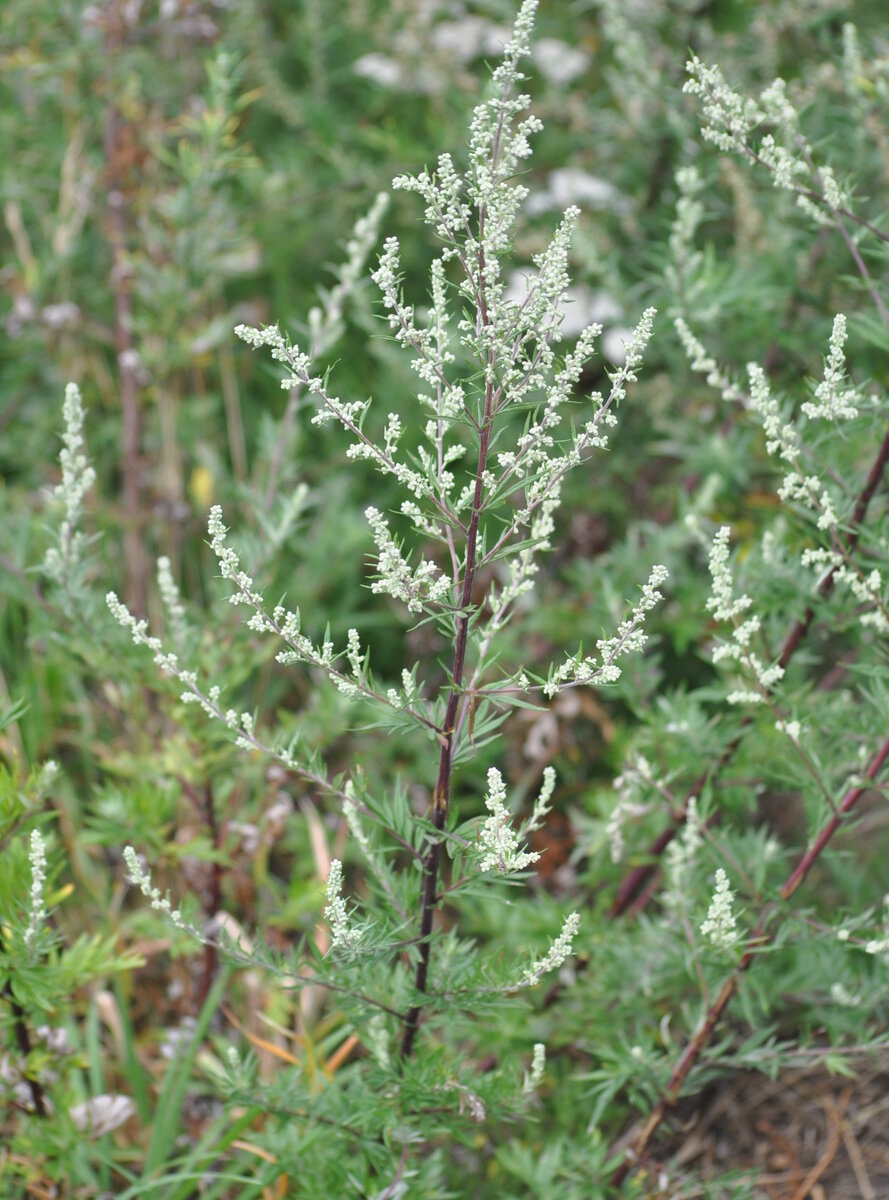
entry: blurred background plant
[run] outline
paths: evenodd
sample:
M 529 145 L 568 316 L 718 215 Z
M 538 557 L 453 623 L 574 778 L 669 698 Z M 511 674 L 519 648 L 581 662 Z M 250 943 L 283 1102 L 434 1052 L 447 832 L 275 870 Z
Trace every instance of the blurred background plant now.
M 120 851 L 130 842 L 151 862 L 156 884 L 247 943 L 255 933 L 284 955 L 318 934 L 329 860 L 346 857 L 354 893 L 366 886 L 340 810 L 264 758 L 235 749 L 169 689 L 109 618 L 102 599 L 110 586 L 211 678 L 224 678 L 236 707 L 288 725 L 338 773 L 359 758 L 366 776 L 402 779 L 405 805 L 424 812 L 431 780 L 411 741 L 369 736 L 341 696 L 275 664 L 273 643 L 241 633 L 205 542 L 207 510 L 218 501 L 258 584 L 328 622 L 337 645 L 358 625 L 385 678 L 438 651 L 427 624 L 402 635 L 389 603 L 365 586 L 365 502 L 397 509 L 396 487 L 343 458 L 337 433 L 310 424 L 303 394 L 282 392 L 276 373 L 232 338 L 234 325 L 277 321 L 335 371 L 341 396 L 379 395 L 409 423 L 413 376 L 386 336 L 368 279 L 379 231 L 399 230 L 407 294 L 421 296 L 430 252 L 409 196 L 375 204 L 394 176 L 464 145 L 468 116 L 516 13 L 511 2 L 342 0 L 334 19 L 320 1 L 10 3 L 0 10 L 2 322 L 0 349 L 0 749 L 5 765 L 0 800 L 0 1019 L 4 1108 L 0 1176 L 10 1196 L 142 1194 L 220 1195 L 307 1194 L 384 1194 L 402 1147 L 389 1129 L 364 1139 L 366 1177 L 352 1185 L 336 1128 L 303 1122 L 288 1088 L 329 1093 L 328 1122 L 363 1053 L 333 996 L 290 989 L 258 970 L 234 971 L 128 894 Z M 855 251 L 830 221 L 820 225 L 761 166 L 701 141 L 700 100 L 682 93 L 689 47 L 747 97 L 783 76 L 811 152 L 850 193 L 848 208 L 880 227 L 888 172 L 889 52 L 881 2 L 601 1 L 541 8 L 528 86 L 545 127 L 527 171 L 528 212 L 516 245 L 515 292 L 565 206 L 580 205 L 565 333 L 601 321 L 603 353 L 583 379 L 586 393 L 615 365 L 643 307 L 658 306 L 659 326 L 608 453 L 571 479 L 520 646 L 504 646 L 533 669 L 610 631 L 652 561 L 670 566 L 669 600 L 653 618 L 657 646 L 612 689 L 569 693 L 507 725 L 496 758 L 521 798 L 551 764 L 560 780 L 550 824 L 534 836 L 533 903 L 461 905 L 461 931 L 509 956 L 541 943 L 568 908 L 583 907 L 582 960 L 572 985 L 508 1013 L 460 1050 L 474 1069 L 529 1062 L 532 1041 L 549 1048 L 539 1108 L 473 1123 L 469 1100 L 463 1127 L 410 1152 L 415 1194 L 607 1196 L 606 1155 L 634 1110 L 655 1104 L 727 961 L 700 957 L 715 867 L 726 867 L 753 929 L 762 903 L 831 808 L 810 767 L 835 799 L 867 764 L 888 709 L 878 625 L 860 626 L 862 600 L 841 586 L 820 603 L 778 698 L 785 723 L 800 722 L 807 755 L 794 757 L 771 712 L 727 708 L 730 684 L 712 664 L 707 547 L 718 526 L 731 524 L 743 590 L 753 596 L 775 658 L 819 581 L 798 566 L 812 533 L 798 507 L 781 506 L 760 423 L 744 404 L 751 358 L 797 406 L 822 376 L 834 314 L 848 315 L 847 363 L 864 400 L 861 420 L 809 442 L 848 524 L 880 442 L 879 399 L 886 385 L 885 242 L 847 221 Z M 878 1059 L 887 1016 L 882 961 L 860 949 L 880 923 L 887 835 L 883 797 L 875 790 L 763 966 L 746 972 L 715 1058 L 704 1058 L 683 1087 L 692 1095 L 750 1068 L 770 1075 L 820 1052 L 837 1071 Z M 61 398 L 68 379 L 80 383 L 95 485 L 86 496 L 80 569 L 61 581 L 40 570 L 63 517 L 58 461 Z M 706 855 L 647 915 L 611 920 L 616 901 L 641 906 L 621 885 L 694 793 L 705 821 Z M 15 939 L 27 929 L 33 829 L 46 838 L 48 926 L 35 948 L 55 972 L 23 973 Z M 876 485 L 860 559 L 870 569 L 886 559 L 885 496 Z M 702 1194 L 705 1173 L 686 1161 L 668 1172 L 664 1195 Z M 669 318 L 683 317 L 715 365 L 694 371 Z M 483 814 L 483 771 L 460 798 L 463 816 Z M 655 1162 L 626 1191 L 658 1188 Z M 712 1194 L 744 1194 L 748 1184 L 721 1183 Z M 265 1108 L 244 1101 L 265 1087 Z

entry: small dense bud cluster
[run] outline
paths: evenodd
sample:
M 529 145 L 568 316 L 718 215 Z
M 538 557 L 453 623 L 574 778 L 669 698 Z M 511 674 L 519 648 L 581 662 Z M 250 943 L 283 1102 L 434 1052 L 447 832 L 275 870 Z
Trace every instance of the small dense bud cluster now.
M 59 545 L 47 551 L 43 565 L 44 572 L 57 582 L 65 582 L 79 558 L 85 538 L 78 528 L 85 494 L 95 482 L 95 472 L 89 464 L 84 451 L 83 425 L 84 413 L 80 391 L 75 383 L 69 382 L 66 387 L 63 409 L 64 430 L 63 437 L 64 445 L 59 457 L 62 473 L 62 479 L 53 492 L 64 504 L 65 515 L 59 530 Z
M 733 629 L 731 642 L 717 641 L 711 656 L 715 663 L 728 660 L 740 663 L 752 677 L 756 687 L 734 690 L 727 698 L 729 703 L 764 703 L 768 698 L 769 692 L 784 675 L 783 668 L 777 663 L 766 666 L 751 648 L 751 642 L 761 628 L 760 617 L 754 614 L 742 620 L 742 615 L 751 607 L 752 599 L 746 594 L 735 595 L 733 575 L 729 564 L 729 526 L 722 526 L 714 537 L 710 553 L 709 567 L 712 580 L 712 591 L 705 605 L 717 620 L 731 622 Z

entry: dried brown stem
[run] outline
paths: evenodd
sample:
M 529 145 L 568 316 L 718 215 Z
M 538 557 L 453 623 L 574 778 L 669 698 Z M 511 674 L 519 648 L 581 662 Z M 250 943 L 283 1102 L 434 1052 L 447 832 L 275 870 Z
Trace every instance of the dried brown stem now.
M 121 439 L 122 503 L 124 526 L 124 557 L 126 573 L 126 600 L 130 610 L 138 616 L 145 616 L 147 588 L 150 568 L 142 537 L 142 481 L 139 361 L 133 338 L 132 269 L 128 254 L 127 177 L 132 166 L 132 149 L 130 132 L 113 100 L 113 74 L 125 40 L 125 22 L 121 0 L 114 0 L 109 6 L 106 33 L 106 52 L 109 65 L 109 89 L 111 96 L 106 112 L 104 142 L 107 190 L 107 238 L 111 254 L 110 287 L 113 299 L 113 341 L 117 363 L 122 423 Z

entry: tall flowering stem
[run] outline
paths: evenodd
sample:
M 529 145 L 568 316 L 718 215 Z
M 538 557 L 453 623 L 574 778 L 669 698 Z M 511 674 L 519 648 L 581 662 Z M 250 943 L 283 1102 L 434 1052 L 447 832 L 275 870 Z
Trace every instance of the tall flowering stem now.
M 477 544 L 480 512 L 484 495 L 484 481 L 494 417 L 494 351 L 490 350 L 485 392 L 484 413 L 479 432 L 479 447 L 471 515 L 467 531 L 465 556 L 450 681 L 451 687 L 442 728 L 438 772 L 433 798 L 432 821 L 437 834 L 443 833 L 450 802 L 454 736 L 465 666 L 467 642 L 471 615 L 472 592 L 477 566 Z M 437 893 L 442 845 L 441 837 L 427 839 L 423 866 L 422 903 L 419 932 L 420 948 L 415 977 L 415 990 L 421 994 L 426 991 L 431 947 L 430 939 Z M 478 285 L 479 318 L 483 327 L 490 325 L 485 298 L 484 205 L 479 211 Z M 418 1029 L 422 1006 L 416 1003 L 408 1010 L 401 1048 L 404 1058 L 411 1054 Z
M 312 357 L 275 327 L 238 326 L 234 332 L 253 348 L 265 348 L 285 370 L 282 388 L 306 393 L 315 406 L 313 425 L 338 424 L 351 438 L 346 458 L 367 463 L 407 491 L 400 510 L 421 540 L 402 543 L 379 508 L 364 509 L 377 551 L 371 590 L 436 623 L 450 648 L 448 679 L 432 698 L 412 670 L 402 672 L 401 688 L 377 686 L 358 629 L 349 629 L 345 649 L 338 652 L 328 634 L 315 641 L 304 632 L 299 608 L 269 607 L 227 539 L 220 507 L 212 508 L 207 527 L 222 577 L 231 585 L 230 602 L 249 609 L 248 628 L 284 641 L 276 660 L 284 666 L 301 664 L 323 673 L 348 702 L 370 703 L 399 728 L 408 722 L 431 738 L 438 761 L 428 826 L 417 847 L 360 800 L 354 785 L 330 783 L 317 755 L 297 762 L 291 745 L 274 748 L 257 738 L 255 714 L 221 707 L 221 687 L 201 688 L 197 675 L 169 650 L 112 592 L 106 597 L 111 613 L 183 688 L 180 698 L 226 726 L 238 747 L 273 753 L 285 767 L 341 799 L 357 842 L 370 859 L 374 853 L 357 817 L 370 818 L 422 865 L 417 937 L 388 946 L 411 955 L 407 967 L 413 988 L 400 1037 L 400 1058 L 410 1058 L 430 995 L 429 976 L 435 908 L 466 880 L 440 887 L 441 856 L 451 805 L 454 765 L 480 706 L 498 709 L 535 690 L 549 699 L 564 688 L 615 682 L 621 675 L 620 659 L 645 647 L 645 617 L 660 600 L 667 569 L 654 565 L 637 601 L 612 636 L 599 639 L 594 657 L 577 653 L 533 682 L 522 669 L 490 679 L 497 660 L 491 644 L 533 588 L 538 556 L 550 549 L 563 480 L 592 450 L 605 448 L 619 406 L 637 377 L 653 327 L 655 309 L 646 309 L 626 345 L 624 364 L 611 374 L 608 394 L 593 393 L 590 419 L 569 430 L 565 411 L 602 330 L 595 322 L 580 333 L 573 349 L 558 361 L 552 344 L 559 341 L 569 283 L 569 247 L 580 210 L 569 207 L 546 248 L 536 255 L 524 302 L 510 299 L 500 263 L 511 248 L 518 211 L 529 190 L 517 179 L 540 121 L 527 113 L 531 98 L 518 92 L 520 60 L 529 54 L 537 0 L 523 0 L 503 60 L 494 72 L 492 94 L 472 115 L 467 171 L 459 175 L 449 155 L 441 154 L 434 175 L 397 176 L 392 187 L 418 193 L 442 250 L 430 269 L 432 305 L 422 322 L 401 294 L 398 239 L 387 237 L 374 274 L 394 340 L 407 350 L 424 390 L 415 396 L 426 415 L 421 444 L 413 451 L 399 446 L 405 428 L 398 413 L 389 412 L 380 437 L 365 423 L 370 401 L 339 399 L 312 369 Z M 556 780 L 550 769 L 530 819 L 517 831 L 510 828 L 503 780 L 493 768 L 489 776 L 489 820 L 482 831 L 473 869 L 512 875 L 538 857 L 519 843 L 544 817 Z M 342 894 L 342 865 L 330 866 L 326 909 L 333 947 L 344 958 L 377 950 L 373 925 L 352 928 Z M 534 986 L 570 955 L 579 917 L 571 913 L 548 954 L 502 991 Z M 167 563 L 161 566 L 160 583 L 173 631 L 182 614 Z M 473 373 L 450 377 L 452 327 L 473 366 Z M 478 596 L 479 573 L 497 560 L 496 579 Z M 453 287 L 464 316 L 452 321 L 446 301 Z M 451 439 L 455 428 L 470 436 L 473 454 L 461 443 Z M 438 547 L 438 559 L 423 553 L 429 543 Z M 393 908 L 404 918 L 402 902 L 394 897 Z
M 455 746 L 472 698 L 464 687 L 468 638 L 473 617 L 473 590 L 479 565 L 479 521 L 499 483 L 488 462 L 496 417 L 510 401 L 520 399 L 528 390 L 539 366 L 549 353 L 549 339 L 557 330 L 558 299 L 566 285 L 567 239 L 578 213 L 568 212 L 548 252 L 538 259 L 539 278 L 525 305 L 541 304 L 552 320 L 527 364 L 518 360 L 522 340 L 504 336 L 498 302 L 502 299 L 499 257 L 509 246 L 509 231 L 526 190 L 510 182 L 521 160 L 529 155 L 528 135 L 541 127 L 536 118 L 517 119 L 530 102 L 526 96 L 513 96 L 520 59 L 529 53 L 537 0 L 524 0 L 502 63 L 494 73 L 494 97 L 474 110 L 467 189 L 476 209 L 476 229 L 470 230 L 471 211 L 460 195 L 460 185 L 447 155 L 440 159 L 437 185 L 427 176 L 397 180 L 395 185 L 417 191 L 428 203 L 427 213 L 446 245 L 446 256 L 457 258 L 464 273 L 463 291 L 474 300 L 476 315 L 473 343 L 478 348 L 485 381 L 481 412 L 468 415 L 479 439 L 462 565 L 455 561 L 454 580 L 456 607 L 453 654 L 447 701 L 439 735 L 439 763 L 432 804 L 432 829 L 423 851 L 419 948 L 413 987 L 419 998 L 427 991 L 434 913 L 438 897 L 442 839 L 450 806 Z M 547 493 L 551 491 L 550 508 L 557 502 L 560 474 L 578 461 L 581 449 L 594 440 L 595 428 L 581 435 L 587 439 L 565 463 L 547 459 L 544 488 L 538 495 L 528 495 L 521 521 L 528 522 L 533 510 L 541 505 L 548 519 Z M 425 355 L 384 271 L 378 274 L 397 337 Z M 407 1013 L 400 1051 L 404 1059 L 412 1054 L 424 1005 L 418 998 Z M 546 416 L 552 424 L 578 364 L 572 361 L 551 391 Z M 499 461 L 503 480 L 525 453 L 535 451 L 530 445 Z M 434 364 L 420 371 L 431 383 L 448 388 Z M 546 427 L 533 432 L 539 454 L 548 443 Z M 549 531 L 547 526 L 532 532 L 542 544 Z M 580 362 L 593 331 L 581 337 Z M 521 589 L 524 568 L 518 567 L 517 589 Z M 497 380 L 502 358 L 503 377 Z

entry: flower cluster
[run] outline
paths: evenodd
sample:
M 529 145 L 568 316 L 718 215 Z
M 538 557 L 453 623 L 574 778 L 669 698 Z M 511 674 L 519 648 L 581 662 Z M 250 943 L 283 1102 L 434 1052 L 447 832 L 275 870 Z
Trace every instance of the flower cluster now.
M 812 148 L 801 132 L 798 115 L 787 94 L 787 84 L 778 77 L 760 93 L 759 100 L 742 96 L 730 87 L 717 66 L 708 66 L 695 55 L 687 64 L 688 78 L 682 90 L 701 99 L 703 137 L 725 152 L 736 152 L 768 170 L 775 186 L 795 194 L 797 205 L 819 224 L 833 223 L 839 214 L 847 210 L 849 197 L 829 165 L 816 167 Z M 776 131 L 763 134 L 757 146 L 753 135 L 766 124 Z
M 584 658 L 579 654 L 569 658 L 551 674 L 543 689 L 547 696 L 552 697 L 569 681 L 569 685 L 609 684 L 617 681 L 621 675 L 621 669 L 617 664 L 618 659 L 628 654 L 640 651 L 647 642 L 647 635 L 644 631 L 644 617 L 663 597 L 659 589 L 668 577 L 667 569 L 661 565 L 655 565 L 651 570 L 648 582 L 642 587 L 642 595 L 628 618 L 622 621 L 614 637 L 597 641 L 598 658 Z
M 674 290 L 686 303 L 689 299 L 686 290 L 687 284 L 701 265 L 703 254 L 694 249 L 695 236 L 704 217 L 704 206 L 698 197 L 704 185 L 697 167 L 692 165 L 678 168 L 675 179 L 679 194 L 676 205 L 676 214 L 671 229 L 669 240 L 670 260 L 667 270 L 667 278 Z
M 331 860 L 326 888 L 326 903 L 324 914 L 330 926 L 331 932 L 331 947 L 345 951 L 354 951 L 361 941 L 362 931 L 352 923 L 346 904 L 342 896 L 343 884 L 343 873 L 341 861 L 335 859 Z
M 163 913 L 178 927 L 184 929 L 189 928 L 179 909 L 172 906 L 169 896 L 162 896 L 159 890 L 152 885 L 151 876 L 149 871 L 140 860 L 132 846 L 127 845 L 122 852 L 127 868 L 128 878 L 150 902 L 152 908 Z
M 684 92 L 701 98 L 703 119 L 702 136 L 722 150 L 728 152 L 742 148 L 751 132 L 762 119 L 762 111 L 754 100 L 742 96 L 730 88 L 718 66 L 708 66 L 695 55 L 686 65 L 689 77 L 682 88 Z
M 75 383 L 69 382 L 66 387 L 63 409 L 64 430 L 63 437 L 64 445 L 59 457 L 63 478 L 53 492 L 64 503 L 65 515 L 59 530 L 59 546 L 48 549 L 42 567 L 48 576 L 58 582 L 64 582 L 77 562 L 84 542 L 84 535 L 78 529 L 84 497 L 95 481 L 95 472 L 89 464 L 84 451 L 83 427 L 84 413 L 80 391 Z
M 314 307 L 309 311 L 308 320 L 311 337 L 312 353 L 319 356 L 329 351 L 343 332 L 343 311 L 346 300 L 359 286 L 366 261 L 378 237 L 380 225 L 389 205 L 389 196 L 385 193 L 378 193 L 369 211 L 358 220 L 346 245 L 347 260 L 339 269 L 338 283 L 323 295 L 323 305 Z
M 410 613 L 420 613 L 427 605 L 444 603 L 449 597 L 453 584 L 432 561 L 423 559 L 412 569 L 391 534 L 387 521 L 377 509 L 371 506 L 365 510 L 365 516 L 372 530 L 377 550 L 377 576 L 370 587 L 373 592 L 387 594 L 404 603 Z
M 546 1048 L 544 1043 L 539 1042 L 534 1044 L 530 1071 L 525 1073 L 522 1090 L 524 1095 L 530 1095 L 537 1091 L 543 1078 L 546 1062 Z
M 632 757 L 624 766 L 620 774 L 614 779 L 613 784 L 617 797 L 606 824 L 606 832 L 612 862 L 616 864 L 622 860 L 625 851 L 624 826 L 629 817 L 640 814 L 645 811 L 640 801 L 641 793 L 655 786 L 655 782 L 650 764 L 643 755 L 639 754 Z
M 46 877 L 46 858 L 44 840 L 37 828 L 31 831 L 29 846 L 29 859 L 31 870 L 31 879 L 29 921 L 24 935 L 25 945 L 31 946 L 46 916 L 44 901 L 44 888 Z
M 825 363 L 824 377 L 815 389 L 814 402 L 803 402 L 802 411 L 811 418 L 830 419 L 852 419 L 858 416 L 857 393 L 854 388 L 843 388 L 845 376 L 845 357 L 844 350 L 847 333 L 846 316 L 838 313 L 834 319 L 830 340 L 829 353 Z
M 173 577 L 170 559 L 166 556 L 159 557 L 156 565 L 158 589 L 171 625 L 174 639 L 178 647 L 182 647 L 185 639 L 185 608 L 182 602 L 179 589 Z
M 519 851 L 519 837 L 511 825 L 511 817 L 505 803 L 506 797 L 505 783 L 499 770 L 491 767 L 487 773 L 488 790 L 485 799 L 485 804 L 490 814 L 480 831 L 481 857 L 479 865 L 482 871 L 494 870 L 501 874 L 522 870 L 540 858 L 539 852 Z
M 889 632 L 889 609 L 884 598 L 884 582 L 882 572 L 876 567 L 865 574 L 839 552 L 823 548 L 809 548 L 803 552 L 801 562 L 804 567 L 812 567 L 820 570 L 830 570 L 835 581 L 848 587 L 854 597 L 865 609 L 857 618 L 863 627 L 872 627 L 881 632 Z
M 690 876 L 695 864 L 698 852 L 703 840 L 702 825 L 698 812 L 696 797 L 690 797 L 686 803 L 685 821 L 679 836 L 673 839 L 667 849 L 665 857 L 665 869 L 667 884 L 665 895 L 665 902 L 668 908 L 680 911 L 684 909 L 689 892 Z
M 731 692 L 727 698 L 729 703 L 761 703 L 765 701 L 771 688 L 784 676 L 783 668 L 777 663 L 766 666 L 751 648 L 751 640 L 761 629 L 760 619 L 756 614 L 741 621 L 741 616 L 751 607 L 752 599 L 745 594 L 736 595 L 729 560 L 730 527 L 722 526 L 714 536 L 709 557 L 709 568 L 712 580 L 711 594 L 706 602 L 706 607 L 718 621 L 729 621 L 733 625 L 732 641 L 717 641 L 712 652 L 713 663 L 730 660 L 742 663 L 752 676 L 756 684 L 755 689 L 741 689 Z
M 727 374 L 721 369 L 715 358 L 708 354 L 702 343 L 693 333 L 684 319 L 678 316 L 673 322 L 692 370 L 704 375 L 708 384 L 718 390 L 725 401 L 729 403 L 744 400 L 744 392 L 734 384 Z
M 816 474 L 802 475 L 799 465 L 803 450 L 801 439 L 793 424 L 784 418 L 777 399 L 773 396 L 763 368 L 755 363 L 747 363 L 749 390 L 745 393 L 737 387 L 704 348 L 681 317 L 673 322 L 694 371 L 705 373 L 708 384 L 718 389 L 727 402 L 742 400 L 758 417 L 765 433 L 767 454 L 779 456 L 790 468 L 778 489 L 780 499 L 799 503 L 814 513 L 818 529 L 831 530 L 837 528 L 838 520 L 831 491 Z M 802 410 L 809 418 L 828 419 L 853 418 L 858 415 L 857 394 L 854 388 L 843 388 L 845 373 L 844 347 L 846 336 L 846 319 L 838 313 L 834 320 L 824 377 L 814 390 L 814 401 L 803 402 Z
M 185 687 L 180 696 L 182 703 L 198 705 L 209 717 L 222 722 L 235 736 L 236 745 L 246 749 L 257 749 L 274 757 L 286 767 L 307 774 L 306 768 L 297 764 L 289 749 L 267 747 L 257 739 L 254 732 L 254 719 L 252 714 L 229 709 L 224 711 L 220 706 L 221 688 L 214 684 L 206 693 L 199 687 L 197 674 L 180 666 L 177 654 L 164 650 L 162 640 L 148 633 L 147 621 L 136 618 L 114 592 L 106 594 L 106 603 L 112 615 L 130 633 L 133 643 L 138 646 L 145 646 L 154 653 L 154 661 L 164 674 L 173 676 Z
M 701 934 L 708 939 L 713 946 L 719 949 L 729 950 L 737 943 L 738 935 L 733 908 L 733 896 L 728 878 L 724 869 L 720 867 L 716 872 L 714 892 L 706 918 L 700 927 Z
M 542 959 L 534 961 L 523 971 L 519 987 L 534 987 L 544 975 L 560 968 L 573 953 L 573 942 L 580 927 L 580 914 L 572 911 L 565 919 L 561 932 L 552 943 L 547 953 Z
M 786 501 L 798 501 L 817 515 L 817 527 L 823 530 L 836 528 L 837 518 L 830 492 L 815 473 L 803 477 L 796 468 L 801 449 L 799 436 L 793 426 L 782 420 L 777 402 L 772 396 L 764 371 L 756 364 L 750 363 L 747 368 L 750 385 L 749 402 L 762 421 L 767 440 L 768 454 L 778 453 L 793 469 L 787 473 L 778 489 L 779 498 Z

